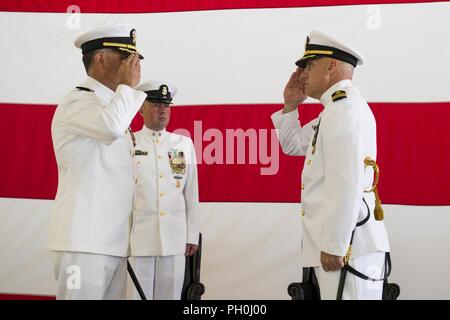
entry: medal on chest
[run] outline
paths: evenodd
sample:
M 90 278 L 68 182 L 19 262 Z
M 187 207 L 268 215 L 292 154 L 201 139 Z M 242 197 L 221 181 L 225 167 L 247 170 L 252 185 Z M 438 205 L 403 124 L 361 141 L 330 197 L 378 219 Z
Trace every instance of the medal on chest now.
M 169 159 L 169 163 L 173 176 L 176 180 L 176 185 L 178 189 L 181 185 L 180 179 L 181 180 L 182 179 L 186 172 L 186 165 L 185 156 L 183 151 L 178 149 L 170 149 L 168 152 Z
M 321 118 L 320 117 L 318 124 L 315 126 L 314 127 L 313 125 L 314 135 L 312 142 L 312 153 L 314 156 L 316 149 L 317 137 L 319 132 L 320 122 L 321 122 Z

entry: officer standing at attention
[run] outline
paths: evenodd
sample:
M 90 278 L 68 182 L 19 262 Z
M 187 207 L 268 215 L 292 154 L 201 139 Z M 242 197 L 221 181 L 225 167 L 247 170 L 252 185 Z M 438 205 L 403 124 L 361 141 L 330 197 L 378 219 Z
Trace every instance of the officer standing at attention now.
M 372 187 L 374 172 L 365 160 L 376 160 L 376 123 L 370 108 L 358 89 L 352 83 L 354 68 L 363 63 L 363 58 L 357 51 L 320 32 L 312 31 L 307 38 L 304 55 L 296 62 L 297 70 L 293 73 L 284 90 L 284 108 L 272 115 L 273 124 L 279 131 L 279 139 L 284 153 L 299 156 L 306 156 L 302 176 L 301 196 L 302 200 L 302 263 L 304 267 L 312 267 L 319 283 L 321 299 L 336 299 L 340 280 L 340 272 L 345 262 L 362 273 L 375 278 L 381 278 L 388 255 L 389 245 L 387 233 L 381 217 L 374 213 L 378 199 L 372 193 L 364 192 Z M 382 281 L 376 282 L 368 281 L 349 273 L 346 279 L 342 299 L 382 299 Z M 320 100 L 324 108 L 318 118 L 301 127 L 298 120 L 299 114 L 298 107 L 308 96 Z
M 165 131 L 170 119 L 172 100 L 178 90 L 171 83 L 163 81 L 148 81 L 137 88 L 144 91 L 147 97 L 140 110 L 144 120 L 143 129 L 136 133 L 136 152 L 135 161 L 137 169 L 137 179 L 133 228 L 130 239 L 132 260 L 137 277 L 142 287 L 147 299 L 162 300 L 180 300 L 185 272 L 185 256 L 192 256 L 198 249 L 199 232 L 198 221 L 198 188 L 196 158 L 193 144 L 191 138 Z M 135 288 L 130 286 L 129 297 L 133 299 L 140 298 Z
M 141 91 L 134 89 L 140 81 L 140 61 L 143 57 L 136 50 L 136 30 L 132 24 L 118 24 L 93 30 L 78 37 L 75 42 L 76 48 L 81 48 L 83 56 L 82 60 L 88 76 L 85 83 L 73 89 L 57 107 L 52 123 L 52 137 L 58 168 L 58 188 L 52 215 L 48 248 L 55 252 L 55 276 L 57 280 L 57 299 L 120 299 L 126 297 L 127 260 L 129 248 L 130 225 L 133 201 L 134 178 L 132 157 L 134 153 L 132 134 L 128 127 L 145 99 L 146 95 Z

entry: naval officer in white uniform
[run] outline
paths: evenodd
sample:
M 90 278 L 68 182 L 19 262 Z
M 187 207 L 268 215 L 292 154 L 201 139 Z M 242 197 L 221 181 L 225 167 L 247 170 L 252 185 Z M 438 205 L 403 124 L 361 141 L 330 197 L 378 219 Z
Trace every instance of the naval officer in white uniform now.
M 279 139 L 283 150 L 287 155 L 306 156 L 302 176 L 301 196 L 302 200 L 302 263 L 304 267 L 313 267 L 318 280 L 322 299 L 336 299 L 341 267 L 344 267 L 344 256 L 349 255 L 349 265 L 354 267 L 359 271 L 374 278 L 380 278 L 384 269 L 385 253 L 389 251 L 388 237 L 383 222 L 374 218 L 375 197 L 373 193 L 365 193 L 364 189 L 370 189 L 373 181 L 373 170 L 365 165 L 364 160 L 368 157 L 376 161 L 376 125 L 374 117 L 362 94 L 352 83 L 352 77 L 355 66 L 363 64 L 363 58 L 356 50 L 320 32 L 312 31 L 307 38 L 304 55 L 295 63 L 298 67 L 287 84 L 284 93 L 284 108 L 272 115 L 273 124 L 279 131 Z M 372 282 L 364 280 L 351 274 L 347 274 L 342 299 L 382 299 L 382 282 Z M 299 106 L 308 96 L 320 100 L 324 108 L 318 118 L 303 126 L 299 125 Z M 356 227 L 357 221 L 362 221 L 369 215 L 369 220 L 360 227 Z M 353 229 L 355 230 L 351 253 L 349 247 Z
M 57 107 L 52 123 L 52 137 L 58 168 L 58 188 L 51 220 L 51 227 L 48 247 L 55 252 L 55 276 L 57 280 L 57 299 L 120 299 L 126 297 L 127 266 L 126 261 L 129 251 L 130 226 L 133 200 L 134 178 L 132 157 L 134 153 L 132 137 L 128 127 L 145 99 L 145 93 L 134 89 L 140 81 L 140 55 L 136 49 L 136 30 L 132 24 L 120 24 L 95 29 L 76 38 L 75 45 L 82 50 L 84 63 L 88 76 L 85 82 L 72 90 Z
M 144 118 L 144 128 L 136 134 L 136 151 L 135 162 L 137 169 L 137 179 L 133 227 L 130 240 L 132 260 L 137 277 L 143 289 L 147 299 L 162 300 L 180 300 L 185 271 L 185 256 L 192 256 L 198 249 L 199 232 L 198 221 L 198 193 L 197 170 L 194 146 L 190 138 L 166 131 L 170 118 L 172 100 L 178 90 L 171 83 L 162 81 L 148 81 L 137 88 L 146 93 L 147 97 L 139 112 Z M 139 298 L 136 288 L 130 285 L 129 297 L 135 300 Z

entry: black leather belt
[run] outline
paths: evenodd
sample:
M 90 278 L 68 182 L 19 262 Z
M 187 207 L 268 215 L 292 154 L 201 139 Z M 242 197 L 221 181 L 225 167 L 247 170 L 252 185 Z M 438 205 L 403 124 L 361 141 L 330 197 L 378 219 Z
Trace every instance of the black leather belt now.
M 356 224 L 355 228 L 352 232 L 349 248 L 349 250 L 345 258 L 345 262 L 344 266 L 341 270 L 336 300 L 342 300 L 342 298 L 347 272 L 349 272 L 356 276 L 365 280 L 374 281 L 382 281 L 386 280 L 390 274 L 392 269 L 392 265 L 389 252 L 385 253 L 384 273 L 384 277 L 377 279 L 372 278 L 362 273 L 351 266 L 349 264 L 350 255 L 351 251 L 351 247 L 353 242 L 354 233 L 357 227 L 359 227 L 363 225 L 369 220 L 370 216 L 370 210 L 368 205 L 364 198 L 363 199 L 364 203 L 366 206 L 368 214 L 364 219 Z

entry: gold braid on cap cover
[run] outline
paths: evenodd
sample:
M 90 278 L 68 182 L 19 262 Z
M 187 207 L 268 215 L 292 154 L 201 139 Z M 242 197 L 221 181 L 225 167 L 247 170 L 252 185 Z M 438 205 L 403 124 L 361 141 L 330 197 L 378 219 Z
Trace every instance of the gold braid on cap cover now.
M 379 196 L 377 187 L 379 179 L 379 168 L 375 160 L 371 159 L 370 157 L 366 157 L 364 160 L 365 167 L 371 166 L 373 168 L 375 176 L 375 179 L 372 186 L 370 190 L 365 190 L 363 191 L 367 193 L 374 192 L 375 196 L 375 208 L 374 212 L 375 220 L 379 221 L 383 220 L 384 216 L 384 213 L 381 204 L 380 198 Z

